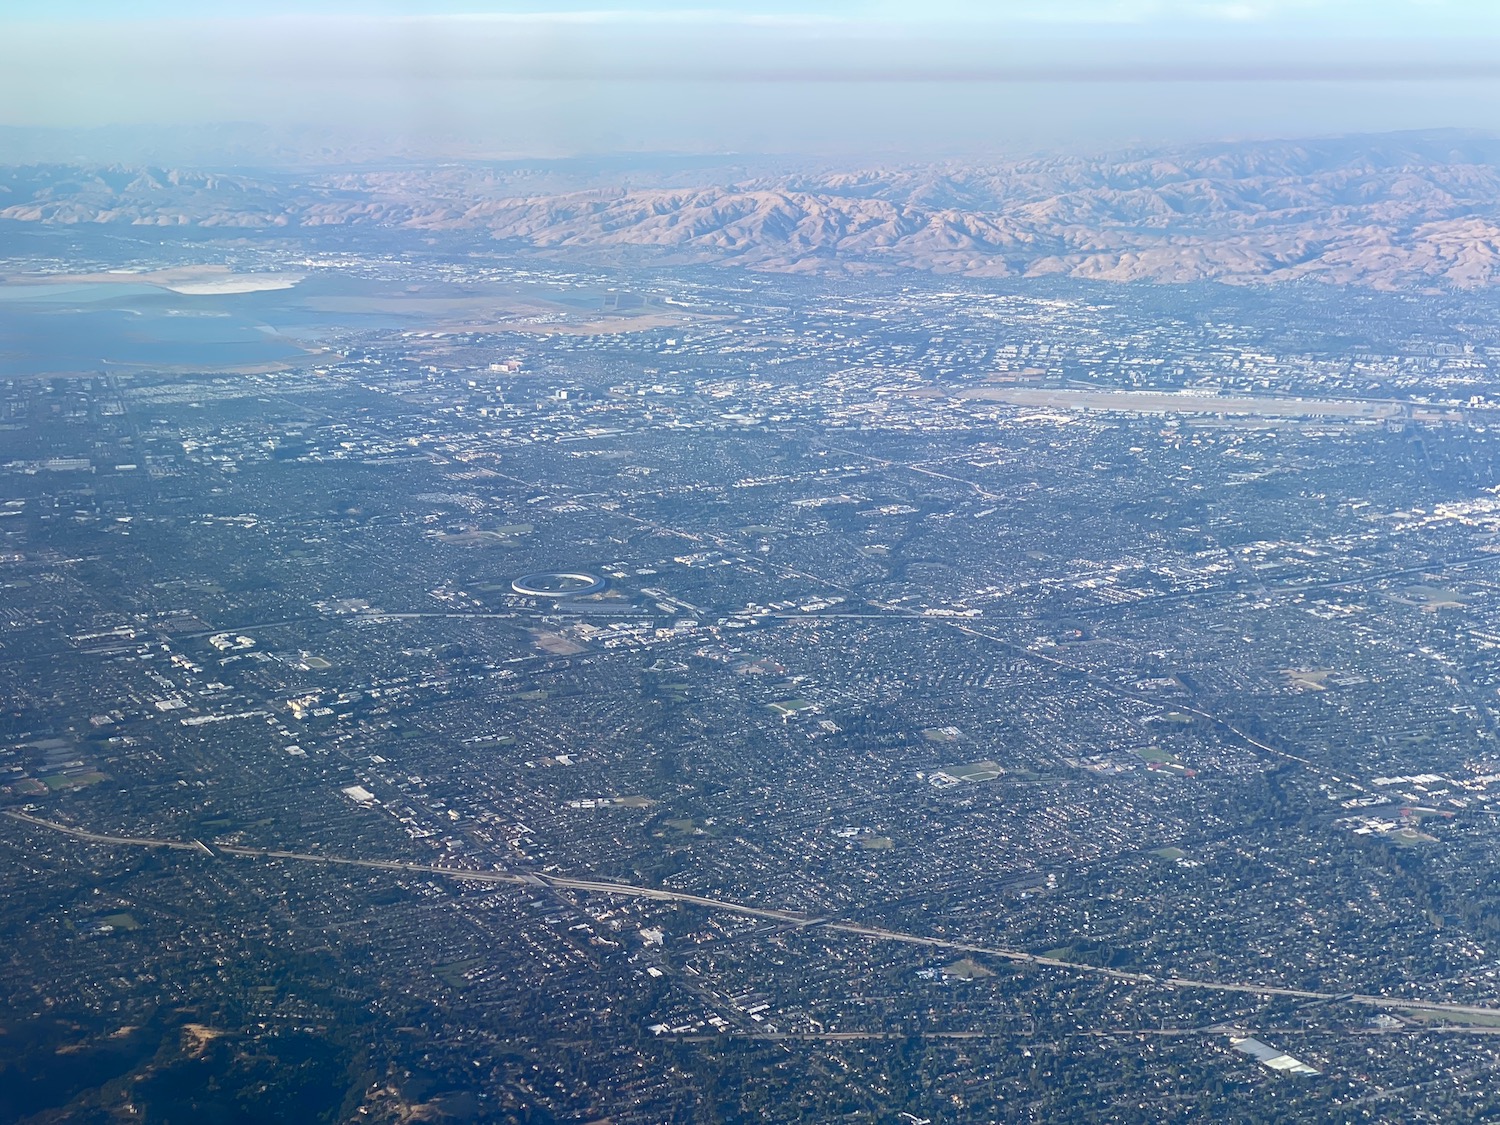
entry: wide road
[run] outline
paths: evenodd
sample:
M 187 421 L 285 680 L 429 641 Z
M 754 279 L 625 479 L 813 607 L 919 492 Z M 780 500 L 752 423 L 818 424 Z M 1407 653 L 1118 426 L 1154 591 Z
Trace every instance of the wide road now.
M 1359 1004 L 1374 1007 L 1500 1018 L 1500 1008 L 1439 1002 L 1386 995 L 1305 990 L 1248 982 L 1222 982 L 1111 969 L 1007 948 L 917 934 L 815 916 L 801 912 L 754 906 L 706 896 L 607 880 L 552 875 L 457 868 L 402 861 L 330 856 L 284 850 L 103 834 L 51 821 L 15 810 L 5 810 L 5 817 L 96 844 L 192 852 L 202 855 L 270 859 L 336 866 L 346 866 L 493 884 L 533 886 L 695 905 L 710 910 L 754 917 L 805 928 L 814 927 L 875 941 L 898 943 L 993 958 L 1158 988 L 1207 990 L 1249 995 Z

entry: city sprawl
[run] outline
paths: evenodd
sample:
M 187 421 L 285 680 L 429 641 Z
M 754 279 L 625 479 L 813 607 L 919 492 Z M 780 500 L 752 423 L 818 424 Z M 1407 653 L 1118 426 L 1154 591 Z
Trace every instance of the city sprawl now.
M 271 1089 L 292 1122 L 334 1112 L 368 1121 L 1448 1121 L 1500 1114 L 1500 834 L 1500 315 L 1481 297 L 934 278 L 797 278 L 710 267 L 589 270 L 411 245 L 380 254 L 310 238 L 295 254 L 252 241 L 234 252 L 235 277 L 294 272 L 282 286 L 119 290 L 151 317 L 299 315 L 297 357 L 232 365 L 113 363 L 0 377 L 0 1023 L 16 1114 L 153 1112 Z M 181 269 L 192 248 L 159 260 L 97 253 L 100 293 L 121 282 L 106 269 Z M 62 253 L 9 263 L 32 279 L 88 272 Z

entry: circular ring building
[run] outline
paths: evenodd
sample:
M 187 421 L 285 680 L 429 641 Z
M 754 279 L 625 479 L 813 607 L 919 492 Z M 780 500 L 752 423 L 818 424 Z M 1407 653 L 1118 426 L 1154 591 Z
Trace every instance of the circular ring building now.
M 510 586 L 515 593 L 527 596 L 559 599 L 581 597 L 603 590 L 607 584 L 603 578 L 589 573 L 556 571 L 534 573 L 515 579 Z

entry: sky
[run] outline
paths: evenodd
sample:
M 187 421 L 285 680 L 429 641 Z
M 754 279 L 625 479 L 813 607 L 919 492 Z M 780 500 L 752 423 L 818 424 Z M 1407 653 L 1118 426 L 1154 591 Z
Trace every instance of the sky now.
M 1287 137 L 1432 128 L 1500 132 L 1500 0 L 730 0 L 424 0 L 3 0 L 0 4 L 0 126 L 69 130 L 78 146 L 109 136 L 245 122 L 287 135 L 357 138 L 360 153 L 517 157 L 652 151 L 802 153 L 821 156 L 966 156 L 1246 137 Z

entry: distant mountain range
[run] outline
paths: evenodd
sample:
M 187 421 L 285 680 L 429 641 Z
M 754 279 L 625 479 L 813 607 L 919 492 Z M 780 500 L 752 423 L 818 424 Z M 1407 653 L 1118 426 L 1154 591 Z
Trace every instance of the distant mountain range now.
M 1306 279 L 1391 289 L 1475 287 L 1500 283 L 1500 140 L 1441 134 L 1414 134 L 1319 141 L 1228 144 L 1094 157 L 1040 157 L 993 164 L 765 172 L 749 161 L 471 163 L 288 173 L 218 173 L 150 168 L 37 165 L 0 168 L 0 219 L 57 224 L 95 223 L 216 228 L 313 228 L 364 225 L 420 231 L 470 232 L 538 253 L 604 258 L 644 255 L 657 262 L 717 262 L 764 270 L 805 272 L 918 270 L 975 276 L 1065 276 L 1118 281 L 1273 283 Z

